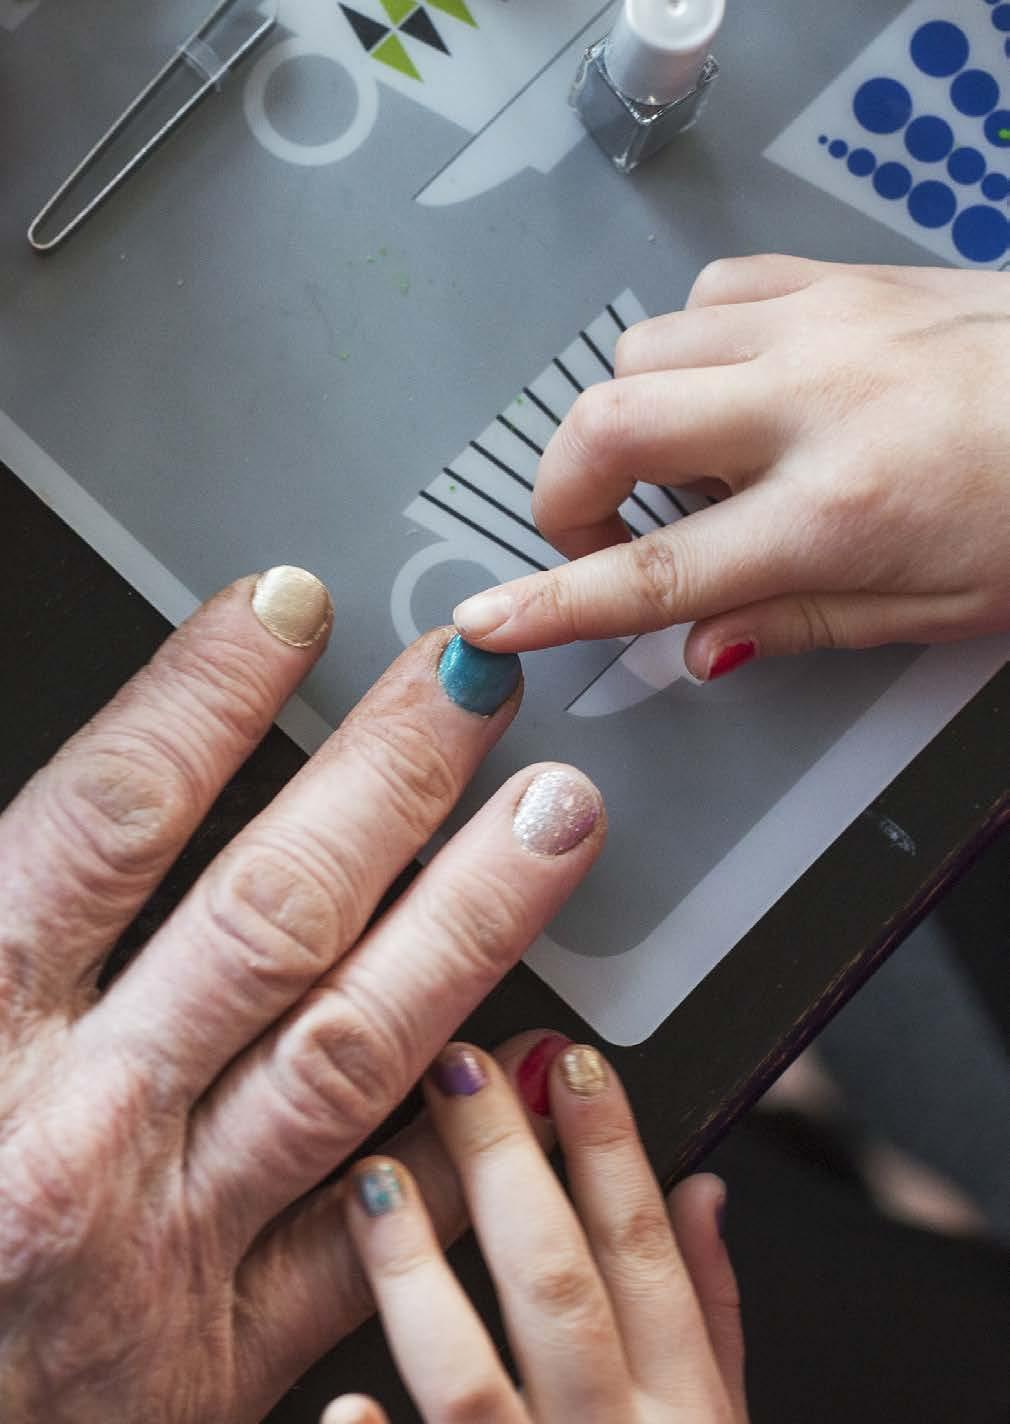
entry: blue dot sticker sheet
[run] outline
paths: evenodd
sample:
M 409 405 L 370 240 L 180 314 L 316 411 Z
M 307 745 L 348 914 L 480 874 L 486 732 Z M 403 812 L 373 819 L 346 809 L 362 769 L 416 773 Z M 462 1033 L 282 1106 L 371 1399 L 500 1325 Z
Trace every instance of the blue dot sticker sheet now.
M 1010 267 L 1010 3 L 994 0 L 961 0 L 957 6 L 914 0 L 765 151 L 768 158 L 950 262 L 977 269 Z

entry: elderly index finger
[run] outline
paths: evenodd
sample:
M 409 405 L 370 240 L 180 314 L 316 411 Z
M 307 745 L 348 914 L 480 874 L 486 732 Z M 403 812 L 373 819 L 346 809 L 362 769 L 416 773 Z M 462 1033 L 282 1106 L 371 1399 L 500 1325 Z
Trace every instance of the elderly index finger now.
M 167 639 L 147 666 L 31 780 L 0 820 L 0 862 L 5 867 L 0 902 L 0 979 L 7 984 L 6 1008 L 23 1013 L 73 1012 L 88 1000 L 102 959 L 182 849 L 224 785 L 265 734 L 275 716 L 325 648 L 334 613 L 324 584 L 306 571 L 282 565 L 258 577 L 243 578 L 214 597 Z

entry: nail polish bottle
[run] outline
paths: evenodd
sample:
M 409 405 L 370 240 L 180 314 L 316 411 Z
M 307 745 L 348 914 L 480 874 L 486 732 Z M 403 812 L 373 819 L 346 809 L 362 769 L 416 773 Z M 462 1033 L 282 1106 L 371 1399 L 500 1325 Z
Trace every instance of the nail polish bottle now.
M 629 172 L 697 122 L 720 68 L 708 50 L 722 22 L 726 0 L 625 0 L 611 32 L 584 52 L 570 95 L 570 102 L 597 143 L 622 172 Z

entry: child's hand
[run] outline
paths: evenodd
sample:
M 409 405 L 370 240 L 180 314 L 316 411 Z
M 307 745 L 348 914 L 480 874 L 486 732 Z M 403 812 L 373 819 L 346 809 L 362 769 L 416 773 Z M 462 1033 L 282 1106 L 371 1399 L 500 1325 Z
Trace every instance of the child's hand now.
M 699 1176 L 682 1183 L 672 1195 L 669 1213 L 645 1156 L 624 1094 L 613 1072 L 593 1049 L 568 1046 L 548 1073 L 550 1109 L 563 1150 L 572 1196 L 569 1203 L 538 1143 L 524 1110 L 495 1060 L 468 1046 L 453 1045 L 438 1059 L 425 1084 L 431 1116 L 461 1180 L 473 1224 L 499 1296 L 523 1388 L 517 1389 L 441 1253 L 423 1203 L 403 1167 L 387 1158 L 367 1159 L 354 1169 L 346 1195 L 350 1230 L 378 1303 L 393 1354 L 426 1424 L 605 1424 L 744 1424 L 746 1417 L 742 1374 L 743 1352 L 735 1278 L 718 1227 L 726 1190 L 716 1177 Z M 357 1396 L 336 1401 L 324 1414 L 324 1424 L 385 1424 L 386 1414 L 377 1404 Z M 532 1056 L 552 1049 L 548 1039 Z
M 590 388 L 580 397 L 545 451 L 533 496 L 540 531 L 575 562 L 470 599 L 456 610 L 456 625 L 468 640 L 493 651 L 536 648 L 583 638 L 624 635 L 700 619 L 685 648 L 689 670 L 702 679 L 750 656 L 802 651 L 817 646 L 862 647 L 886 642 L 946 640 L 1010 628 L 1010 277 L 997 273 L 843 266 L 778 256 L 722 261 L 702 271 L 684 311 L 642 323 L 621 337 L 615 381 Z M 730 498 L 631 544 L 617 511 L 637 479 L 680 486 L 705 477 Z

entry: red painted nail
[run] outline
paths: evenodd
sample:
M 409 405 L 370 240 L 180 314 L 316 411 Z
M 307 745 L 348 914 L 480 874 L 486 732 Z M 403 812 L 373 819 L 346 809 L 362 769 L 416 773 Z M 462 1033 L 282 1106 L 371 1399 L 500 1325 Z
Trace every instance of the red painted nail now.
M 520 1063 L 516 1075 L 519 1093 L 528 1108 L 539 1116 L 548 1117 L 550 1112 L 548 1082 L 551 1066 L 560 1053 L 571 1044 L 571 1040 L 563 1035 L 554 1032 L 540 1040 L 528 1053 Z
M 708 681 L 726 674 L 755 657 L 757 649 L 754 642 L 748 640 L 726 646 L 715 655 L 710 664 L 708 672 Z

